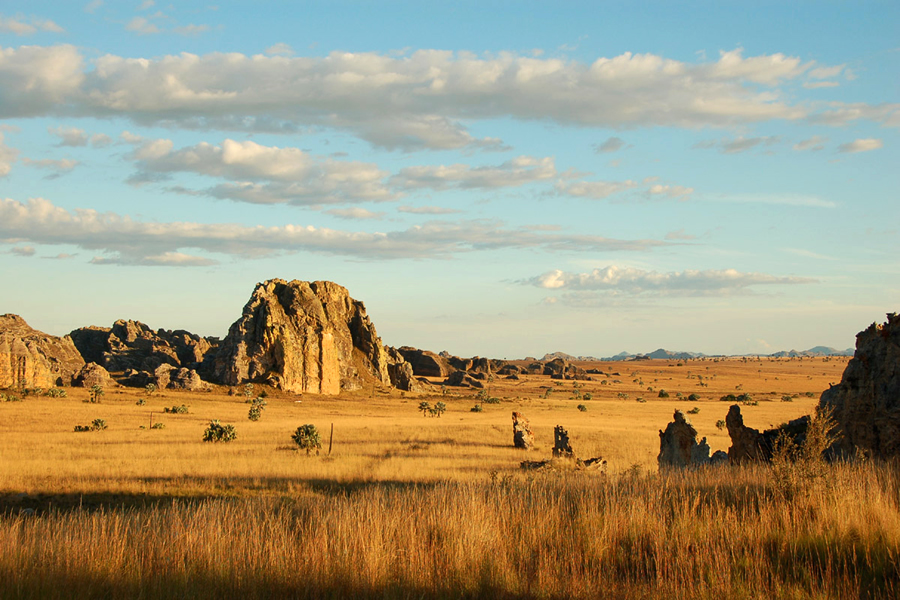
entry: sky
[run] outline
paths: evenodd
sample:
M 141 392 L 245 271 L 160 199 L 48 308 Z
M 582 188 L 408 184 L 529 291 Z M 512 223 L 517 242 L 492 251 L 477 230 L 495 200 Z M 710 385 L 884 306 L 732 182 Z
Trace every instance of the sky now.
M 56 335 L 121 319 L 224 337 L 257 283 L 272 278 L 336 281 L 364 303 L 385 344 L 515 359 L 554 351 L 599 356 L 664 348 L 718 354 L 756 354 L 823 345 L 852 348 L 856 332 L 900 308 L 900 4 L 893 2 L 381 2 L 183 2 L 90 0 L 82 3 L 5 0 L 0 9 L 0 311 L 19 314 L 37 329 Z

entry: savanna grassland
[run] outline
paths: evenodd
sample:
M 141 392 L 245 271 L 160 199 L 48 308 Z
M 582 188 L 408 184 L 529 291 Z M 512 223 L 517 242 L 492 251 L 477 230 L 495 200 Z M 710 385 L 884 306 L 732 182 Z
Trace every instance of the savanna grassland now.
M 719 400 L 724 394 L 749 394 L 742 411 L 747 425 L 763 429 L 811 412 L 823 388 L 839 380 L 847 359 L 652 361 L 585 364 L 605 372 L 579 385 L 532 374 L 515 381 L 496 376 L 484 394 L 499 403 L 482 402 L 473 390 L 435 386 L 425 395 L 372 388 L 336 397 L 285 394 L 257 386 L 252 395 L 265 391 L 267 405 L 259 422 L 249 422 L 246 398 L 222 388 L 200 393 L 109 388 L 98 403 L 88 403 L 89 391 L 69 388 L 66 398 L 30 397 L 0 405 L 0 598 L 337 597 L 677 597 L 758 598 L 895 597 L 900 591 L 900 473 L 897 466 L 862 462 L 830 466 L 822 478 L 798 470 L 778 479 L 765 465 L 661 474 L 656 469 L 659 435 L 676 408 L 685 411 L 713 449 L 728 450 L 728 433 L 716 427 L 730 405 Z M 565 425 L 579 457 L 603 456 L 608 462 L 606 472 L 521 471 L 519 462 L 549 457 L 554 425 Z M 526 453 L 512 448 L 511 411 L 527 415 L 537 437 L 537 449 Z M 296 451 L 290 433 L 309 422 L 322 432 L 323 449 L 318 456 Z M 202 443 L 203 432 L 211 418 L 236 425 L 237 439 L 229 444 Z M 425 416 L 418 407 L 424 401 L 448 405 L 442 417 Z M 108 424 L 106 430 L 77 433 L 72 430 L 100 418 Z M 164 414 L 163 408 L 183 405 L 187 414 Z

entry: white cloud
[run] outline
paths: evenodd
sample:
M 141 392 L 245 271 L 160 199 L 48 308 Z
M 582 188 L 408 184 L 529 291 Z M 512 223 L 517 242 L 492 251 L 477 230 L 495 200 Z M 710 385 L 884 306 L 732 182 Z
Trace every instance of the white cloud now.
M 844 103 L 834 102 L 829 104 L 833 109 L 809 116 L 811 121 L 833 126 L 843 126 L 857 120 L 869 120 L 890 127 L 900 127 L 900 103 L 884 103 L 871 105 L 862 103 Z
M 302 205 L 312 205 L 370 201 L 389 201 L 398 197 L 383 183 L 388 173 L 379 169 L 376 164 L 353 161 L 338 161 L 311 155 L 297 148 L 264 146 L 251 141 L 242 142 L 226 139 L 219 147 L 206 142 L 174 151 L 172 140 L 145 140 L 131 155 L 138 165 L 140 171 L 129 179 L 133 184 L 160 180 L 175 172 L 188 172 L 229 180 L 203 192 L 216 197 L 254 203 L 290 203 Z
M 77 160 L 69 159 L 47 159 L 33 160 L 29 158 L 23 158 L 23 164 L 40 169 L 53 171 L 47 178 L 52 179 L 59 177 L 73 170 L 79 163 Z
M 817 208 L 835 208 L 838 203 L 818 197 L 819 196 L 785 193 L 787 194 L 734 194 L 718 196 L 712 196 L 707 199 L 718 201 L 740 203 L 753 203 L 777 205 Z
M 709 149 L 714 148 L 718 149 L 720 153 L 727 154 L 733 154 L 745 152 L 759 146 L 771 146 L 777 144 L 780 140 L 780 136 L 766 136 L 746 138 L 742 136 L 734 138 L 724 138 L 717 140 L 707 140 L 699 142 L 693 146 L 696 149 Z
M 283 43 L 277 43 L 271 46 L 265 50 L 265 54 L 272 56 L 282 56 L 289 57 L 294 55 L 294 50 L 289 44 L 281 42 Z
M 808 74 L 811 79 L 830 79 L 839 76 L 846 66 L 842 64 L 829 67 L 820 67 L 810 70 Z
M 161 31 L 157 25 L 151 22 L 146 17 L 135 17 L 124 26 L 126 30 L 142 35 L 157 34 L 161 32 Z
M 325 211 L 327 213 L 342 219 L 351 220 L 380 220 L 384 218 L 385 214 L 384 212 L 375 212 L 359 207 L 353 207 L 345 209 L 333 209 Z
M 18 150 L 7 146 L 4 142 L 4 135 L 2 131 L 0 131 L 0 178 L 7 176 L 11 172 L 12 164 L 17 160 L 18 154 Z
M 620 137 L 610 137 L 601 144 L 595 147 L 595 151 L 598 153 L 610 153 L 615 152 L 624 147 L 626 144 Z
M 94 13 L 98 9 L 104 4 L 103 0 L 92 0 L 84 6 L 83 10 L 88 13 Z
M 120 138 L 124 143 L 133 145 L 137 145 L 142 143 L 145 141 L 143 137 L 126 130 L 120 134 Z
M 215 53 L 199 56 L 187 53 L 150 59 L 105 55 L 94 60 L 88 69 L 74 47 L 56 47 L 4 50 L 0 62 L 1 116 L 43 114 L 65 107 L 76 114 L 97 117 L 123 116 L 143 125 L 157 124 L 195 128 L 243 128 L 249 130 L 292 131 L 313 125 L 346 129 L 376 145 L 393 149 L 442 148 L 504 148 L 501 140 L 473 137 L 462 123 L 495 118 L 550 121 L 576 126 L 599 127 L 673 126 L 680 127 L 726 126 L 778 119 L 796 120 L 810 116 L 810 107 L 790 104 L 774 85 L 801 75 L 809 64 L 778 54 L 743 58 L 740 51 L 724 53 L 717 62 L 686 63 L 650 54 L 625 54 L 588 63 L 503 53 L 485 56 L 424 49 L 403 56 L 334 52 L 324 57 L 295 57 Z M 145 33 L 161 31 L 151 18 L 138 17 L 129 24 L 129 30 Z M 21 73 L 35 81 L 65 82 L 67 86 L 33 86 Z M 11 79 L 7 70 L 20 74 Z
M 637 295 L 714 296 L 748 292 L 748 288 L 760 285 L 783 285 L 815 283 L 814 279 L 799 277 L 783 277 L 760 273 L 745 273 L 733 269 L 719 270 L 690 270 L 663 273 L 627 267 L 608 266 L 588 273 L 576 273 L 554 270 L 524 281 L 534 286 L 550 290 L 585 292 L 602 292 L 616 294 Z
M 545 233 L 505 227 L 502 222 L 490 220 L 448 221 L 433 221 L 403 230 L 371 233 L 345 231 L 290 224 L 272 227 L 216 223 L 138 221 L 127 216 L 84 209 L 69 211 L 38 197 L 24 204 L 10 199 L 0 200 L 0 241 L 6 243 L 65 244 L 106 253 L 101 261 L 137 265 L 158 264 L 189 249 L 244 258 L 250 258 L 286 252 L 310 252 L 349 256 L 367 260 L 413 258 L 444 258 L 460 253 L 475 251 L 536 248 L 551 251 L 587 252 L 646 251 L 666 244 L 656 240 L 622 240 L 593 235 L 570 235 L 558 233 Z
M 839 82 L 829 81 L 825 81 L 821 82 L 807 82 L 803 84 L 803 87 L 807 89 L 816 89 L 833 88 L 839 86 Z
M 539 158 L 526 156 L 520 156 L 496 166 L 473 167 L 463 164 L 405 167 L 396 175 L 391 178 L 391 184 L 400 189 L 408 190 L 428 188 L 440 190 L 455 188 L 462 189 L 516 187 L 534 182 L 550 180 L 556 177 L 557 171 L 552 157 Z
M 34 247 L 30 246 L 23 246 L 19 247 L 13 247 L 9 252 L 14 255 L 24 257 L 29 257 L 34 256 L 36 252 Z
M 103 147 L 110 145 L 114 142 L 111 137 L 105 134 L 100 134 L 93 134 L 90 139 L 91 146 L 96 148 Z
M 463 211 L 456 209 L 434 206 L 419 206 L 417 207 L 404 205 L 397 208 L 397 211 L 403 213 L 430 215 L 441 215 L 459 213 Z
M 854 153 L 865 152 L 879 149 L 883 147 L 883 143 L 882 139 L 870 138 L 858 139 L 848 143 L 842 144 L 838 147 L 838 152 L 843 153 Z
M 55 33 L 63 33 L 65 30 L 53 21 L 34 17 L 27 18 L 19 16 L 14 18 L 0 15 L 0 32 L 12 33 L 19 36 L 31 35 L 39 31 Z
M 693 188 L 679 185 L 661 184 L 654 184 L 646 191 L 650 195 L 662 195 L 671 198 L 679 198 L 683 200 L 689 198 L 694 191 Z
M 155 7 L 155 1 L 153 0 L 145 0 L 139 5 L 138 9 L 139 11 L 143 11 L 153 7 L 154 5 Z
M 622 191 L 636 187 L 639 184 L 630 180 L 616 182 L 612 181 L 579 181 L 567 183 L 568 182 L 558 181 L 555 186 L 556 191 L 563 194 L 594 199 L 603 199 Z
M 60 138 L 59 146 L 82 147 L 87 145 L 89 141 L 89 136 L 83 129 L 58 127 L 60 128 L 52 128 L 48 127 L 48 133 Z
M 808 139 L 802 140 L 794 145 L 793 148 L 796 151 L 820 151 L 824 149 L 824 144 L 828 141 L 827 137 L 815 135 Z

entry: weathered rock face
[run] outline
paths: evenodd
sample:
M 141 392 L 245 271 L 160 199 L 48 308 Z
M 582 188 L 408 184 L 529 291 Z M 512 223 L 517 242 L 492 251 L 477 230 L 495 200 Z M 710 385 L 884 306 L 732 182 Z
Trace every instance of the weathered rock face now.
M 556 458 L 574 458 L 575 456 L 574 452 L 570 444 L 568 433 L 566 429 L 559 425 L 557 425 L 554 430 L 554 443 L 553 456 Z
M 446 377 L 451 370 L 446 358 L 432 352 L 406 346 L 396 349 L 411 366 L 416 376 L 433 377 Z
M 740 464 L 752 462 L 767 462 L 771 460 L 777 438 L 784 433 L 794 444 L 800 445 L 804 442 L 810 419 L 808 415 L 788 422 L 776 428 L 762 431 L 744 425 L 739 405 L 731 405 L 725 420 L 727 428 L 732 444 L 728 451 L 729 460 L 731 464 Z
M 219 341 L 214 338 L 205 338 L 183 330 L 170 331 L 161 329 L 155 331 L 139 321 L 127 320 L 118 320 L 109 328 L 91 326 L 75 330 L 69 334 L 86 361 L 95 362 L 103 366 L 109 371 L 125 371 L 129 369 L 148 371 L 153 371 L 164 363 L 177 367 L 197 368 L 205 356 Z
M 513 439 L 514 447 L 528 450 L 532 448 L 534 444 L 534 435 L 530 428 L 529 421 L 520 413 L 512 412 L 513 430 Z
M 169 364 L 162 364 L 154 371 L 154 375 L 152 381 L 159 389 L 181 389 L 195 391 L 204 389 L 205 385 L 196 371 L 182 367 L 181 368 L 175 367 Z
M 107 370 L 103 367 L 95 363 L 91 362 L 85 365 L 74 378 L 73 385 L 80 387 L 89 388 L 94 386 L 107 387 L 113 382 Z
M 392 347 L 385 347 L 388 357 L 388 373 L 391 385 L 399 389 L 407 391 L 418 391 L 421 387 L 421 385 L 415 376 L 414 370 L 412 365 L 404 360 L 403 355 L 396 349 Z
M 0 388 L 29 388 L 40 387 L 47 388 L 59 385 L 70 385 L 74 377 L 85 363 L 69 336 L 60 338 L 48 335 L 33 329 L 19 316 L 11 314 L 0 315 Z
M 819 406 L 832 409 L 841 437 L 836 444 L 836 448 L 846 455 L 851 455 L 858 449 L 876 457 L 885 458 L 900 456 L 900 314 L 890 313 L 885 324 L 873 324 L 856 336 L 856 352 L 844 371 L 841 382 L 822 393 Z
M 710 455 L 710 448 L 705 438 L 697 442 L 697 432 L 681 410 L 676 410 L 672 422 L 668 424 L 665 431 L 660 430 L 660 452 L 658 456 L 658 463 L 661 468 L 681 468 L 709 464 L 711 460 Z
M 215 358 L 214 371 L 217 380 L 226 385 L 237 385 L 247 382 L 268 383 L 283 390 L 299 393 L 337 394 L 344 390 L 353 390 L 372 380 L 391 385 L 389 364 L 402 362 L 402 357 L 392 359 L 381 342 L 362 302 L 352 299 L 345 287 L 331 282 L 309 282 L 274 279 L 257 285 L 240 318 L 232 325 Z
M 444 382 L 445 385 L 479 388 L 480 389 L 485 387 L 483 383 L 477 379 L 476 379 L 464 371 L 455 371 L 449 375 L 449 376 Z

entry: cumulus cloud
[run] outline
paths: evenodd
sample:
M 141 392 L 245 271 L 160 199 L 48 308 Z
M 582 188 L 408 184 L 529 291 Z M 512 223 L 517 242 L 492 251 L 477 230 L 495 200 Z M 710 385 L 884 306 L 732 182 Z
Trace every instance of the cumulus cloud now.
M 265 50 L 265 54 L 272 56 L 284 56 L 289 57 L 294 55 L 294 50 L 289 44 L 281 42 L 283 43 L 277 43 L 271 46 Z
M 644 295 L 667 296 L 717 296 L 748 292 L 749 288 L 761 285 L 786 285 L 816 283 L 814 279 L 799 277 L 787 277 L 758 273 L 741 272 L 733 269 L 719 270 L 690 270 L 663 273 L 627 267 L 608 266 L 588 273 L 576 273 L 554 270 L 531 278 L 523 282 L 543 289 L 582 293 L 586 292 L 633 296 Z
M 69 159 L 47 159 L 33 160 L 29 158 L 23 158 L 23 164 L 36 168 L 53 171 L 47 178 L 52 179 L 59 177 L 73 170 L 79 163 L 77 160 Z
M 720 153 L 727 154 L 735 154 L 747 151 L 759 146 L 771 146 L 777 144 L 780 140 L 780 136 L 767 136 L 746 138 L 742 136 L 734 138 L 724 138 L 717 140 L 707 140 L 699 142 L 693 146 L 696 149 L 709 149 L 714 148 L 718 149 Z
M 684 200 L 688 199 L 695 190 L 692 188 L 679 185 L 663 184 L 654 184 L 647 189 L 647 194 L 651 196 L 662 196 Z
M 34 256 L 36 252 L 34 247 L 30 246 L 20 246 L 14 247 L 8 253 L 18 256 L 25 257 L 29 257 Z
M 49 200 L 37 198 L 23 204 L 11 199 L 0 200 L 0 243 L 66 244 L 106 253 L 97 260 L 107 263 L 143 265 L 195 263 L 180 256 L 197 257 L 184 252 L 191 249 L 243 258 L 250 258 L 288 252 L 309 252 L 348 256 L 366 260 L 417 258 L 446 258 L 463 252 L 532 248 L 553 251 L 587 252 L 644 251 L 667 244 L 657 240 L 622 240 L 593 235 L 575 235 L 539 232 L 507 227 L 495 220 L 433 221 L 401 230 L 374 233 L 345 231 L 290 224 L 271 227 L 221 223 L 169 222 L 138 221 L 127 216 L 84 209 L 70 211 L 54 205 Z
M 598 153 L 610 153 L 618 151 L 626 145 L 622 139 L 618 137 L 610 137 L 601 144 L 595 147 L 595 151 Z
M 806 139 L 794 144 L 793 149 L 796 151 L 820 151 L 824 149 L 824 144 L 828 141 L 827 137 L 815 135 L 810 138 Z
M 838 147 L 838 152 L 843 153 L 854 153 L 865 152 L 879 149 L 883 147 L 883 143 L 882 139 L 870 138 L 858 139 L 848 143 L 842 144 Z
M 300 205 L 312 205 L 370 201 L 387 201 L 397 198 L 384 182 L 388 174 L 373 164 L 354 161 L 340 161 L 314 156 L 297 148 L 264 146 L 251 141 L 242 142 L 226 139 L 220 146 L 204 143 L 176 150 L 171 139 L 143 140 L 130 156 L 138 164 L 138 172 L 128 180 L 134 184 L 161 180 L 176 172 L 188 172 L 228 180 L 202 192 L 213 197 L 260 204 L 289 203 Z M 172 188 L 176 191 L 186 191 L 180 188 Z
M 104 147 L 112 144 L 112 138 L 105 134 L 90 134 L 82 129 L 70 127 L 58 127 L 56 128 L 48 127 L 48 133 L 61 139 L 58 146 L 65 147 L 82 147 L 90 145 L 94 147 Z
M 325 212 L 339 218 L 349 220 L 380 220 L 384 218 L 385 214 L 384 212 L 375 212 L 359 207 L 352 207 L 345 209 L 332 209 Z
M 631 180 L 617 182 L 613 181 L 580 181 L 570 182 L 558 181 L 555 186 L 556 191 L 562 194 L 593 199 L 604 199 L 619 192 L 636 187 L 638 184 Z
M 412 206 L 404 205 L 398 207 L 396 211 L 403 213 L 427 215 L 441 215 L 459 213 L 463 211 L 451 208 L 435 206 Z
M 2 131 L 0 131 L 0 177 L 5 177 L 11 172 L 12 164 L 17 160 L 18 154 L 18 150 L 7 146 L 4 142 L 4 135 Z
M 428 188 L 439 190 L 455 188 L 461 189 L 515 187 L 538 181 L 546 181 L 556 177 L 557 171 L 552 157 L 541 158 L 521 156 L 496 166 L 473 167 L 463 164 L 456 164 L 445 166 L 417 166 L 403 168 L 398 174 L 391 178 L 391 184 L 400 189 L 409 190 Z
M 53 21 L 34 17 L 5 17 L 0 14 L 0 32 L 11 33 L 20 36 L 31 35 L 39 31 L 55 33 L 63 33 L 65 30 Z
M 462 123 L 483 119 L 506 118 L 593 127 L 673 126 L 678 127 L 728 126 L 778 119 L 796 120 L 811 116 L 810 106 L 790 103 L 776 86 L 801 76 L 813 64 L 779 54 L 744 57 L 740 50 L 722 53 L 717 61 L 694 63 L 671 60 L 654 54 L 627 54 L 586 62 L 503 53 L 484 56 L 427 49 L 403 55 L 334 52 L 324 57 L 246 55 L 237 53 L 183 54 L 150 59 L 103 55 L 86 67 L 78 50 L 69 46 L 5 49 L 0 56 L 0 117 L 63 113 L 99 117 L 122 116 L 140 124 L 204 128 L 246 128 L 250 130 L 293 131 L 311 126 L 342 127 L 378 146 L 394 149 L 504 148 L 501 140 L 474 137 Z M 136 17 L 128 27 L 140 33 L 159 31 L 152 18 Z
M 844 103 L 834 102 L 829 104 L 830 110 L 810 115 L 810 120 L 815 123 L 819 123 L 834 126 L 842 126 L 858 120 L 869 120 L 890 127 L 900 127 L 900 103 L 882 103 L 873 105 L 862 103 Z
M 147 35 L 160 33 L 161 29 L 155 24 L 144 17 L 135 17 L 125 25 L 125 30 L 142 35 Z

